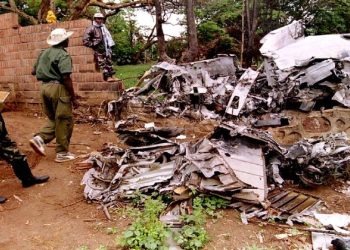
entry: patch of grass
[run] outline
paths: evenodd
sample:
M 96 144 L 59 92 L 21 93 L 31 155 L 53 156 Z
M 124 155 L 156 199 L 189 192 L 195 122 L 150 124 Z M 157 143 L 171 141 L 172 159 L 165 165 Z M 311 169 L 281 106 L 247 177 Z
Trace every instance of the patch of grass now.
M 114 68 L 116 71 L 116 77 L 122 80 L 124 83 L 125 88 L 129 88 L 135 86 L 138 81 L 138 80 L 144 73 L 146 71 L 153 65 L 156 63 L 154 62 L 150 62 L 152 63 L 134 65 L 130 65 L 114 66 Z

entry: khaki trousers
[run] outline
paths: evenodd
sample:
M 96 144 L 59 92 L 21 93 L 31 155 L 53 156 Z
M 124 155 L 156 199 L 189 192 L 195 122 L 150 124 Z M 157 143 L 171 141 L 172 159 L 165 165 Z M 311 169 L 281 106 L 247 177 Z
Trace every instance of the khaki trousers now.
M 72 107 L 71 98 L 67 90 L 63 84 L 55 83 L 43 83 L 40 88 L 40 93 L 42 100 L 43 108 L 43 112 L 47 115 L 48 119 L 48 123 L 44 126 L 38 134 L 44 141 L 45 143 L 49 143 L 51 141 L 56 137 L 56 153 L 64 153 L 69 151 L 69 145 L 73 130 L 74 123 L 73 120 Z

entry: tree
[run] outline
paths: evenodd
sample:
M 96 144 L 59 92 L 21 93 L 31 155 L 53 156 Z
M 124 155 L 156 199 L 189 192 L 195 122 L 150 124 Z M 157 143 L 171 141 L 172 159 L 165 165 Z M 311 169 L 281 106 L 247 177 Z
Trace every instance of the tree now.
M 188 47 L 189 45 L 188 52 L 188 59 L 189 61 L 193 61 L 198 58 L 198 45 L 197 32 L 195 20 L 194 5 L 194 0 L 187 0 L 185 1 L 186 5 L 186 12 L 188 40 Z
M 246 18 L 242 20 L 247 20 L 245 21 L 247 22 L 242 24 L 246 26 L 247 45 L 245 49 L 243 54 L 244 56 L 244 65 L 247 66 L 251 66 L 254 54 L 254 42 L 256 37 L 256 33 L 258 25 L 259 2 L 259 1 L 260 0 L 244 0 L 244 9 Z
M 165 39 L 163 30 L 162 26 L 163 22 L 164 22 L 162 17 L 163 15 L 163 10 L 162 3 L 163 5 L 163 0 L 154 0 L 156 20 L 156 32 L 158 44 L 158 56 L 160 61 L 167 61 L 170 59 L 167 54 L 166 51 Z
M 36 0 L 30 1 L 21 1 L 9 0 L 0 2 L 0 10 L 17 13 L 21 18 L 25 19 L 25 24 L 37 24 L 41 22 L 45 19 L 48 10 L 55 10 L 55 5 L 59 6 L 57 7 L 64 6 L 64 8 L 59 8 L 66 13 L 61 13 L 61 20 L 75 20 L 85 16 L 87 12 L 89 7 L 98 7 L 102 9 L 109 10 L 112 12 L 108 15 L 116 14 L 122 9 L 128 7 L 135 8 L 139 8 L 152 5 L 152 0 L 138 0 L 118 3 L 112 2 L 105 3 L 101 0 L 72 0 L 68 1 L 54 0 L 46 0 L 40 1 Z

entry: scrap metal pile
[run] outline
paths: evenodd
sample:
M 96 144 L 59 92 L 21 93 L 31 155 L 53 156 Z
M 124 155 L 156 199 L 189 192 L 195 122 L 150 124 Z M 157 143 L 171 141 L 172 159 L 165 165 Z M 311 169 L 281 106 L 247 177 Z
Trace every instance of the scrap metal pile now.
M 291 24 L 271 32 L 262 39 L 262 46 L 260 50 L 264 59 L 263 67 L 257 71 L 240 68 L 234 56 L 222 56 L 217 58 L 180 65 L 175 65 L 163 62 L 153 66 L 146 76 L 142 78 L 143 87 L 130 89 L 114 103 L 116 108 L 110 108 L 111 112 L 116 114 L 131 100 L 142 105 L 151 104 L 157 114 L 163 117 L 174 115 L 183 117 L 216 119 L 227 114 L 235 116 L 247 116 L 281 111 L 286 108 L 298 109 L 304 111 L 318 110 L 323 107 L 330 108 L 337 104 L 350 108 L 350 82 L 349 78 L 350 68 L 350 38 L 346 35 L 340 35 L 304 36 L 303 23 L 295 21 Z
M 143 86 L 126 90 L 120 98 L 108 104 L 108 111 L 119 119 L 114 129 L 128 146 L 126 149 L 107 143 L 101 152 L 93 152 L 85 162 L 92 167 L 84 174 L 82 182 L 86 199 L 98 202 L 105 208 L 118 206 L 118 202 L 133 197 L 139 192 L 147 194 L 155 192 L 169 196 L 175 201 L 187 201 L 193 199 L 190 193 L 194 190 L 200 193 L 219 196 L 231 202 L 231 206 L 241 210 L 244 215 L 241 219 L 255 217 L 267 219 L 274 215 L 288 220 L 295 215 L 299 216 L 320 203 L 319 198 L 291 190 L 284 189 L 285 180 L 292 180 L 310 186 L 326 184 L 334 178 L 342 178 L 346 179 L 350 177 L 350 147 L 346 133 L 328 134 L 314 139 L 304 139 L 289 147 L 282 147 L 265 131 L 249 127 L 258 115 L 290 108 L 308 111 L 342 105 L 350 108 L 349 76 L 350 72 L 350 42 L 345 35 L 335 35 L 304 37 L 302 22 L 294 22 L 270 33 L 262 40 L 261 52 L 264 58 L 264 67 L 257 71 L 239 68 L 234 56 L 223 56 L 213 59 L 181 65 L 175 65 L 164 62 L 155 65 L 142 79 Z M 123 108 L 131 104 L 138 107 L 149 107 L 152 113 L 164 118 L 172 116 L 221 120 L 226 120 L 216 127 L 210 136 L 191 142 L 178 143 L 173 139 L 182 133 L 183 128 L 149 126 L 144 129 L 130 129 L 130 125 L 137 121 L 135 113 L 126 120 L 120 120 Z M 268 122 L 263 120 L 255 123 L 255 127 L 287 124 L 283 119 L 276 119 Z M 174 217 L 174 208 L 163 218 L 166 223 Z M 243 123 L 247 126 L 237 125 Z
M 113 206 L 115 201 L 132 195 L 135 191 L 148 192 L 156 191 L 160 193 L 173 193 L 177 189 L 181 187 L 188 190 L 193 189 L 206 193 L 217 194 L 230 200 L 234 197 L 255 203 L 264 202 L 267 198 L 267 182 L 265 165 L 271 154 L 282 155 L 282 150 L 268 134 L 233 125 L 223 125 L 217 128 L 209 139 L 204 138 L 194 143 L 176 143 L 159 135 L 153 130 L 147 133 L 136 131 L 133 135 L 132 131 L 125 130 L 123 135 L 124 139 L 140 146 L 131 146 L 127 149 L 122 149 L 112 145 L 107 145 L 101 153 L 92 154 L 87 161 L 92 163 L 94 167 L 89 170 L 85 175 L 82 182 L 85 186 L 84 193 L 87 199 L 101 202 L 108 207 Z M 145 141 L 147 145 L 143 145 Z
M 240 207 L 253 208 L 242 204 L 250 204 L 261 205 L 265 208 L 258 207 L 248 211 L 260 216 L 269 217 L 264 210 L 270 206 L 285 214 L 291 212 L 300 213 L 318 204 L 320 200 L 302 194 L 274 188 L 283 184 L 284 179 L 297 179 L 309 185 L 319 185 L 325 183 L 332 176 L 344 175 L 349 170 L 350 156 L 350 147 L 344 134 L 331 135 L 321 140 L 305 140 L 285 150 L 275 142 L 268 133 L 255 129 L 230 124 L 222 124 L 216 128 L 210 137 L 201 139 L 193 143 L 177 143 L 162 136 L 174 137 L 181 132 L 176 128 L 156 128 L 137 130 L 122 129 L 118 132 L 125 142 L 131 145 L 126 150 L 113 145 L 106 145 L 102 151 L 93 153 L 87 161 L 91 164 L 92 168 L 86 172 L 82 182 L 85 186 L 84 193 L 88 200 L 97 201 L 107 208 L 117 206 L 118 202 L 135 196 L 139 192 L 149 194 L 156 192 L 160 194 L 165 194 L 175 200 L 190 200 L 189 190 L 195 190 L 200 193 L 220 196 L 232 202 L 234 207 Z

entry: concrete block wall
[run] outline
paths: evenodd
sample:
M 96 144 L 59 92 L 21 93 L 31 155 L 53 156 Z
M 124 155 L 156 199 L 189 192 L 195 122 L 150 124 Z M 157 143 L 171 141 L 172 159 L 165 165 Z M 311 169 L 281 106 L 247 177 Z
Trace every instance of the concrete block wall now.
M 103 81 L 102 74 L 96 70 L 93 55 L 93 50 L 82 45 L 82 38 L 86 27 L 90 25 L 92 21 L 84 19 L 53 24 L 43 24 L 31 26 L 21 27 L 18 22 L 18 15 L 14 13 L 0 14 L 0 90 L 12 91 L 7 103 L 12 107 L 22 109 L 39 110 L 41 102 L 39 92 L 40 83 L 36 79 L 31 73 L 32 68 L 41 50 L 49 47 L 46 42 L 47 37 L 54 28 L 64 28 L 70 31 L 74 31 L 67 49 L 72 57 L 73 63 L 73 71 L 72 78 L 75 90 L 82 98 L 82 101 L 92 105 L 99 105 L 103 100 L 110 99 L 115 99 L 120 92 L 121 82 L 113 83 Z

